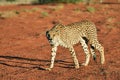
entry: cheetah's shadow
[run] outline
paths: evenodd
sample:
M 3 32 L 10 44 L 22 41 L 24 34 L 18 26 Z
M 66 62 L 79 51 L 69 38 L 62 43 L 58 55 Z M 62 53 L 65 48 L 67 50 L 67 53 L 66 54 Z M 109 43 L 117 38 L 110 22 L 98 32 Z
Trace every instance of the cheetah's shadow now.
M 3 65 L 8 67 L 19 68 L 28 69 L 32 69 L 45 70 L 46 65 L 48 67 L 49 67 L 50 61 L 50 60 L 36 59 L 28 58 L 13 56 L 6 56 L 0 55 L 0 65 Z M 56 64 L 55 67 L 68 68 L 73 68 L 73 64 L 74 63 L 63 60 L 56 60 L 55 63 Z

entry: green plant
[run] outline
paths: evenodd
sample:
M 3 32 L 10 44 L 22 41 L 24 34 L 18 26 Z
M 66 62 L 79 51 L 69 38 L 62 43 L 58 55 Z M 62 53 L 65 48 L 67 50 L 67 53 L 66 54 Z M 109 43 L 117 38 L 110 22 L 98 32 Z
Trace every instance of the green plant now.
M 46 17 L 49 16 L 48 12 L 42 11 L 44 12 L 41 12 L 42 17 Z
M 50 9 L 54 11 L 59 10 L 64 8 L 64 5 L 63 4 L 59 4 L 56 6 L 49 6 Z
M 29 9 L 22 9 L 21 12 L 26 12 L 30 13 L 33 12 Z
M 34 7 L 36 8 L 28 9 L 15 10 L 8 11 L 0 12 L 0 18 L 8 18 L 16 16 L 22 12 L 33 13 L 31 12 L 39 11 L 41 9 Z M 48 14 L 44 12 L 41 14 L 44 16 L 48 16 Z
M 33 12 L 40 11 L 40 8 L 35 7 L 30 10 Z
M 95 12 L 95 8 L 90 6 L 88 6 L 87 9 L 88 12 L 94 13 Z
M 17 1 L 15 0 L 7 0 L 5 1 L 12 2 Z
M 59 4 L 55 7 L 58 9 L 63 9 L 64 7 L 64 5 L 63 4 Z
M 25 9 L 19 10 L 22 12 L 32 13 L 33 12 L 40 11 L 40 9 L 36 7 L 35 7 L 31 9 Z
M 76 3 L 83 2 L 83 0 L 62 0 L 63 2 L 70 3 Z
M 48 3 L 58 3 L 56 2 L 61 3 L 76 3 L 83 2 L 83 0 L 39 0 L 39 3 L 43 4 Z
M 20 14 L 20 11 L 14 10 L 15 15 L 16 14 Z

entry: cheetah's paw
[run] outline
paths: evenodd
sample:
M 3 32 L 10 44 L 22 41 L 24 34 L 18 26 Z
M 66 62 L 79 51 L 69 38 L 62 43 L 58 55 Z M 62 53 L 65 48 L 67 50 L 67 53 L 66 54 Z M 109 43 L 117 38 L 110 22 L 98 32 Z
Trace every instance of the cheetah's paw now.
M 46 69 L 44 70 L 51 71 L 51 68 L 44 68 Z
M 87 66 L 89 64 L 84 63 L 80 64 L 83 66 Z

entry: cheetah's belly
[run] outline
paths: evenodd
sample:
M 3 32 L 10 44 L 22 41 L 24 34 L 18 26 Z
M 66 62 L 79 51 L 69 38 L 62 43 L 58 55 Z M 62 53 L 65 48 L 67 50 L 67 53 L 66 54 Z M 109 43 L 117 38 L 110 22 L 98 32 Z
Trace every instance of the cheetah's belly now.
M 76 34 L 71 34 L 73 35 L 70 34 L 62 35 L 62 38 L 61 39 L 63 43 L 62 44 L 66 47 L 67 46 L 68 47 L 73 46 L 73 45 L 78 43 L 80 40 L 80 35 L 77 35 L 80 33 Z

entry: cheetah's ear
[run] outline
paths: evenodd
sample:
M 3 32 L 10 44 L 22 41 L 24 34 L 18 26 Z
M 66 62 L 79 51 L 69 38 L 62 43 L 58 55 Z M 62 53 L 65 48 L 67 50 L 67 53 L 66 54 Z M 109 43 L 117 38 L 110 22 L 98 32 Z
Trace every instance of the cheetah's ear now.
M 64 27 L 64 25 L 60 23 L 59 24 L 58 22 L 57 27 L 60 28 Z

